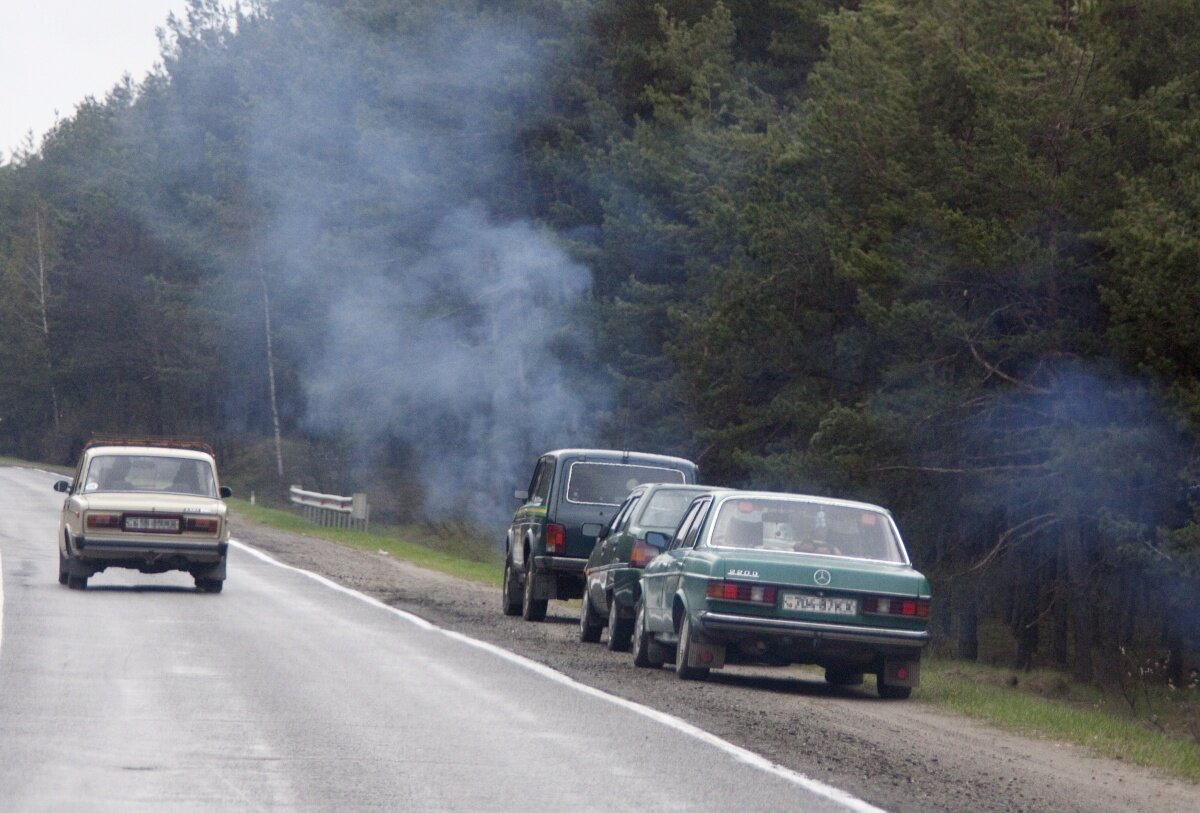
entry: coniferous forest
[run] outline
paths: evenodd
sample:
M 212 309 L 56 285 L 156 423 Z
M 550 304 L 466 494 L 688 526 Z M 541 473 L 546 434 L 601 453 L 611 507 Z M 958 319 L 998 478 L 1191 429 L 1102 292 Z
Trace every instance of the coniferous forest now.
M 914 561 L 934 582 L 936 629 L 943 652 L 1066 668 L 1082 679 L 1102 679 L 1130 650 L 1158 660 L 1177 683 L 1197 664 L 1200 633 L 1200 2 L 860 0 L 259 0 L 232 10 L 216 0 L 196 0 L 162 31 L 161 67 L 142 79 L 125 78 L 0 165 L 0 454 L 69 464 L 92 432 L 201 436 L 216 444 L 228 483 L 278 501 L 290 483 L 340 493 L 366 489 L 380 519 L 467 518 L 500 538 L 512 489 L 523 487 L 537 453 L 560 446 L 598 445 L 691 456 L 709 483 L 827 494 L 877 502 L 894 511 Z

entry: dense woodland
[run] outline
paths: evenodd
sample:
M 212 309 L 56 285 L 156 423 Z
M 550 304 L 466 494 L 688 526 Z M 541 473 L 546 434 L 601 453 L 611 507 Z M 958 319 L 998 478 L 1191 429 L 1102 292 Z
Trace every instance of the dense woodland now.
M 140 80 L 127 78 L 0 165 L 0 453 L 66 464 L 93 431 L 205 436 L 218 446 L 227 478 L 239 491 L 277 500 L 290 482 L 329 491 L 369 490 L 378 518 L 469 517 L 499 539 L 509 496 L 539 452 L 556 446 L 598 444 L 692 456 L 708 482 L 837 495 L 883 503 L 895 512 L 915 562 L 933 580 L 941 652 L 1071 670 L 1082 679 L 1112 678 L 1133 656 L 1184 682 L 1200 647 L 1200 3 L 1186 0 L 963 0 L 659 0 L 263 0 L 230 12 L 215 0 L 196 0 L 162 32 L 162 67 Z

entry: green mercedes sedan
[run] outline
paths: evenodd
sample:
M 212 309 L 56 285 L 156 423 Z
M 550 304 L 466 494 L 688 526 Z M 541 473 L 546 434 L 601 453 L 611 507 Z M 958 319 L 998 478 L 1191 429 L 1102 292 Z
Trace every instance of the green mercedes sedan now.
M 702 679 L 728 661 L 813 664 L 824 667 L 826 680 L 835 685 L 859 685 L 865 673 L 875 674 L 881 698 L 907 698 L 919 683 L 921 653 L 929 639 L 931 592 L 927 579 L 912 566 L 893 518 L 885 509 L 870 504 L 802 495 L 764 492 L 714 491 L 694 497 L 673 535 L 649 532 L 645 541 L 666 549 L 643 569 L 640 597 L 635 612 L 632 647 L 636 666 L 661 666 L 674 654 L 676 674 L 682 679 Z

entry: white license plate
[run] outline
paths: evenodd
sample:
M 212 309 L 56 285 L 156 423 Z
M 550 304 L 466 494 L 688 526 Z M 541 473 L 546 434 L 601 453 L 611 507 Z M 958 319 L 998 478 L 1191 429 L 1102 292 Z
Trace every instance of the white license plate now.
M 857 603 L 856 599 L 823 597 L 794 593 L 786 593 L 782 593 L 782 606 L 784 610 L 807 612 L 834 615 L 857 615 Z
M 140 517 L 127 517 L 125 521 L 125 530 L 172 532 L 179 530 L 179 520 L 174 518 Z

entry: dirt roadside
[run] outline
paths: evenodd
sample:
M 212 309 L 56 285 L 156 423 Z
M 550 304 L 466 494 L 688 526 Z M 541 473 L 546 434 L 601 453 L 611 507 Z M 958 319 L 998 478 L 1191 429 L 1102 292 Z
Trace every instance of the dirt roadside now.
M 1130 810 L 1200 811 L 1200 786 L 1175 780 L 1114 760 L 1098 758 L 1075 746 L 1012 735 L 921 704 L 918 695 L 906 702 L 878 701 L 871 685 L 847 689 L 827 686 L 817 673 L 800 670 L 730 667 L 699 683 L 678 681 L 670 670 L 634 669 L 630 654 L 609 652 L 605 646 L 578 643 L 577 611 L 552 601 L 546 623 L 529 623 L 500 614 L 499 590 L 408 565 L 383 555 L 349 549 L 322 540 L 265 528 L 234 517 L 233 538 L 276 556 L 283 562 L 315 572 L 442 626 L 498 645 L 560 671 L 581 682 L 667 712 L 810 777 L 836 786 L 890 811 L 1076 811 L 1092 813 L 1126 813 Z M 236 570 L 231 568 L 229 587 L 236 590 Z

